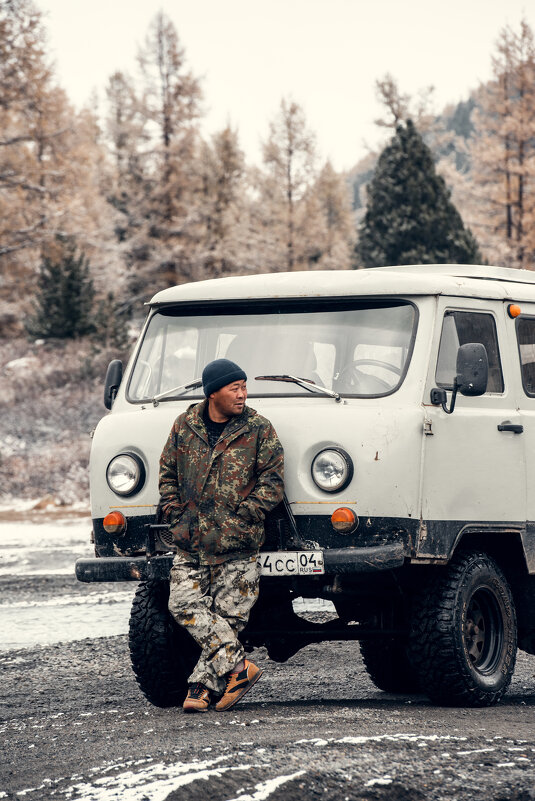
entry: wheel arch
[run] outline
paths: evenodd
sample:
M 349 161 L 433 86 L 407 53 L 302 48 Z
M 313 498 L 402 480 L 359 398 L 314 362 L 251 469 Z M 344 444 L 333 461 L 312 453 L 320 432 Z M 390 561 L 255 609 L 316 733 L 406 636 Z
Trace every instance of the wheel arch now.
M 521 574 L 528 575 L 527 557 L 520 530 L 467 526 L 460 531 L 449 556 L 450 560 L 458 551 L 474 550 L 483 551 L 493 558 L 509 580 L 509 576 Z

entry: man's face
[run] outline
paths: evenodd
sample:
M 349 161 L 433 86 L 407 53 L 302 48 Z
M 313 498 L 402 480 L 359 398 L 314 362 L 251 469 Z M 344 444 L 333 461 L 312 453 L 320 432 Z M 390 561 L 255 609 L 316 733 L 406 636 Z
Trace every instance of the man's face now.
M 241 414 L 244 408 L 247 397 L 247 388 L 245 380 L 239 380 L 225 386 L 210 395 L 210 402 L 215 410 L 222 416 L 229 418 Z

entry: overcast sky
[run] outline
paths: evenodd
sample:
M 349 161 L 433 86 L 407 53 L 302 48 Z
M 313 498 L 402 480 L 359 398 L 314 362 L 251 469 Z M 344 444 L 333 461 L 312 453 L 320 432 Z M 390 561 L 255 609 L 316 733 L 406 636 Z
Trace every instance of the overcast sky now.
M 468 97 L 468 92 L 490 77 L 492 52 L 500 29 L 507 23 L 517 30 L 523 15 L 535 29 L 535 10 L 532 0 L 324 0 L 138 0 L 34 0 L 43 13 L 49 39 L 49 51 L 55 62 L 59 81 L 78 108 L 86 102 L 94 89 L 103 100 L 107 79 L 116 69 L 136 73 L 136 54 L 156 13 L 161 9 L 174 21 L 192 73 L 202 79 L 206 114 L 203 126 L 207 133 L 223 128 L 229 121 L 237 131 L 249 161 L 259 160 L 269 121 L 276 114 L 282 97 L 291 97 L 303 107 L 310 127 L 316 134 L 320 157 L 330 158 L 337 169 L 350 169 L 383 135 L 372 121 L 381 113 L 375 97 L 375 81 L 390 71 L 404 92 L 414 93 L 428 85 L 435 86 L 435 110 Z

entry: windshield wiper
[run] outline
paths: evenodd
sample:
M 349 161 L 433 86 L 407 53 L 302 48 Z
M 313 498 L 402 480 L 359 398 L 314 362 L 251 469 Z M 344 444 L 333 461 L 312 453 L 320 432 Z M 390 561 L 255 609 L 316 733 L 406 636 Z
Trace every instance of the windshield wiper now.
M 263 380 L 287 382 L 294 383 L 306 389 L 312 393 L 318 393 L 326 395 L 333 398 L 339 403 L 341 400 L 341 396 L 337 393 L 324 387 L 318 385 L 310 379 L 296 377 L 292 375 L 285 374 L 283 375 L 267 375 L 255 377 L 255 380 Z
M 185 385 L 180 385 L 165 391 L 154 396 L 151 400 L 154 406 L 157 406 L 160 400 L 169 395 L 175 395 L 179 397 L 184 394 L 190 390 L 195 389 L 202 386 L 202 379 L 197 379 Z

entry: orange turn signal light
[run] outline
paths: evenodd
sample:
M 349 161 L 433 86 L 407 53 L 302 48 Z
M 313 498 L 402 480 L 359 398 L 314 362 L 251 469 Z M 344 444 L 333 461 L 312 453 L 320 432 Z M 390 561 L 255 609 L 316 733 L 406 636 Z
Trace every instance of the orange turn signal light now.
M 518 317 L 521 313 L 521 309 L 519 305 L 515 304 L 509 304 L 508 307 L 508 313 L 510 317 L 514 319 L 514 318 Z
M 103 526 L 106 532 L 110 534 L 122 534 L 126 529 L 127 524 L 126 519 L 122 513 L 117 511 L 113 511 L 105 516 L 103 520 Z
M 358 518 L 351 508 L 344 507 L 340 507 L 333 512 L 331 516 L 331 522 L 334 529 L 339 532 L 344 533 L 349 533 L 353 531 L 358 524 Z

